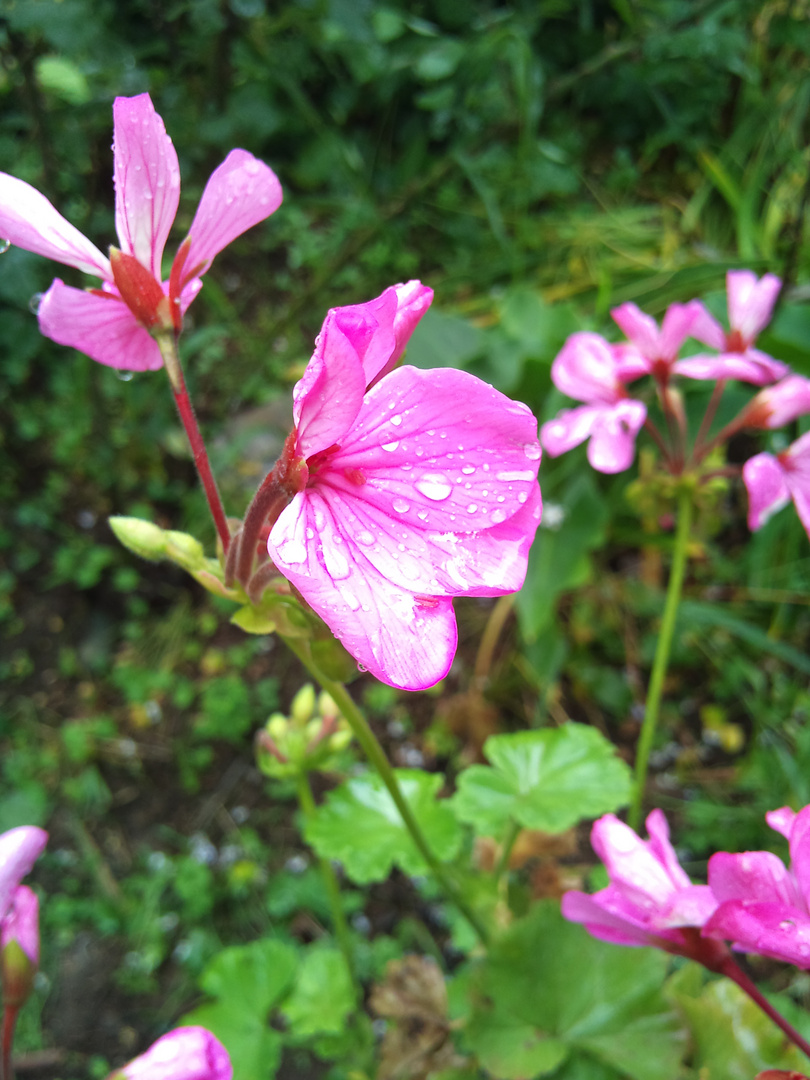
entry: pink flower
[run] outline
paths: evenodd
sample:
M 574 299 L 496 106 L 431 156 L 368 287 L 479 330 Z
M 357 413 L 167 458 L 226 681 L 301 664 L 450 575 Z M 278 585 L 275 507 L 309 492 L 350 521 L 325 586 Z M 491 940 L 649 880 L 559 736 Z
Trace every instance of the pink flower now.
M 33 826 L 22 826 L 8 831 L 0 835 L 0 920 L 4 917 L 12 903 L 15 892 L 20 882 L 31 870 L 35 862 L 46 846 L 48 835 L 44 830 Z
M 233 1072 L 228 1053 L 221 1043 L 206 1028 L 195 1026 L 177 1028 L 161 1037 L 144 1053 L 110 1076 L 109 1080 L 120 1080 L 123 1076 L 127 1080 L 231 1080 Z
M 743 478 L 749 497 L 748 525 L 751 530 L 756 531 L 792 498 L 802 524 L 810 538 L 810 432 L 794 442 L 788 449 L 775 456 L 767 452 L 760 453 L 747 461 L 743 467 Z
M 666 819 L 660 810 L 654 810 L 646 819 L 649 841 L 642 841 L 634 831 L 609 813 L 594 823 L 591 838 L 594 849 L 604 863 L 610 877 L 610 885 L 592 895 L 576 891 L 567 892 L 562 899 L 562 914 L 571 921 L 583 923 L 592 936 L 617 944 L 632 946 L 654 945 L 669 952 L 689 956 L 711 967 L 702 951 L 702 944 L 694 929 L 703 925 L 717 906 L 708 886 L 693 886 L 679 863 L 670 842 Z
M 677 360 L 677 355 L 685 340 L 692 335 L 695 324 L 704 308 L 696 300 L 686 304 L 672 303 L 665 313 L 660 330 L 653 318 L 643 312 L 633 303 L 626 303 L 612 310 L 611 315 L 629 341 L 630 345 L 619 345 L 614 348 L 627 371 L 626 382 L 645 374 L 651 374 L 660 382 L 666 383 Z
M 586 402 L 585 406 L 560 412 L 555 419 L 545 423 L 541 430 L 541 443 L 554 458 L 589 439 L 588 460 L 597 471 L 615 473 L 628 469 L 634 457 L 636 437 L 646 418 L 646 405 L 628 397 L 622 381 L 628 377 L 629 366 L 623 366 L 610 345 L 599 335 L 587 331 L 571 335 L 552 364 L 551 376 L 558 389 L 577 400 Z
M 329 311 L 308 367 L 294 391 L 294 429 L 278 467 L 289 501 L 272 527 L 267 548 L 273 561 L 360 664 L 383 682 L 410 690 L 431 686 L 447 674 L 455 652 L 457 635 L 452 596 L 492 596 L 519 590 L 525 576 L 528 552 L 540 518 L 541 498 L 536 478 L 541 453 L 532 412 L 468 373 L 450 369 L 422 370 L 407 366 L 391 370 L 432 298 L 432 291 L 416 281 L 389 288 L 371 302 Z
M 745 426 L 756 428 L 776 429 L 810 412 L 810 379 L 795 374 L 790 375 L 774 385 L 760 391 L 746 407 L 744 416 Z
M 26 886 L 18 886 L 13 894 L 10 906 L 5 915 L 0 921 L 0 951 L 4 951 L 11 942 L 16 942 L 35 969 L 39 962 L 39 939 L 38 922 L 39 906 L 36 894 Z
M 775 381 L 788 374 L 788 367 L 754 347 L 756 336 L 768 323 L 781 287 L 780 279 L 769 273 L 759 279 L 750 271 L 729 271 L 727 275 L 728 312 L 730 329 L 727 333 L 718 321 L 700 303 L 701 315 L 692 328 L 692 336 L 718 350 L 719 356 L 701 354 L 679 361 L 675 369 L 679 373 L 695 379 L 735 379 L 762 386 Z
M 734 948 L 783 960 L 803 968 L 810 968 L 810 805 L 794 815 L 787 807 L 765 815 L 769 825 L 789 840 L 791 870 L 787 869 L 776 855 L 763 851 L 738 854 L 720 853 L 713 855 L 709 862 L 709 883 L 720 905 L 703 928 L 704 935 L 731 941 Z
M 150 332 L 154 327 L 180 330 L 182 315 L 202 287 L 201 276 L 208 270 L 214 257 L 233 239 L 274 212 L 282 201 L 281 187 L 272 170 L 244 150 L 233 150 L 209 178 L 188 235 L 178 250 L 168 282 L 161 281 L 162 253 L 179 204 L 180 180 L 177 154 L 147 93 L 131 98 L 118 97 L 114 103 L 114 175 L 116 194 L 115 220 L 120 249 L 110 248 L 110 260 L 61 216 L 44 196 L 24 181 L 0 172 L 0 235 L 16 245 L 102 279 L 101 289 L 74 289 L 57 278 L 42 298 L 38 312 L 41 332 L 59 343 L 76 348 L 104 364 L 121 369 L 152 370 L 162 367 L 162 357 Z

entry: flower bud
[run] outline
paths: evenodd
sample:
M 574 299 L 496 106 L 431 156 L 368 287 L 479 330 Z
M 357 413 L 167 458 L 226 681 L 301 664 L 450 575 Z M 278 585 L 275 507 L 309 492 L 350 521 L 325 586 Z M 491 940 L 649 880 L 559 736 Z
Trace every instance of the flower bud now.
M 2 998 L 4 1006 L 20 1008 L 30 995 L 39 960 L 38 899 L 31 889 L 25 886 L 18 886 L 13 896 L 10 908 L 0 922 L 0 974 L 2 981 Z
M 165 531 L 155 524 L 138 518 L 119 516 L 109 517 L 109 523 L 118 540 L 127 548 L 137 555 L 148 560 L 157 561 L 166 555 L 167 543 L 167 535 Z
M 318 699 L 318 710 L 321 716 L 325 719 L 334 719 L 340 716 L 339 708 L 330 695 L 326 691 L 322 691 Z
M 144 1053 L 110 1075 L 109 1080 L 231 1080 L 233 1071 L 227 1051 L 211 1032 L 202 1027 L 192 1026 L 176 1029 L 161 1037 Z
M 314 714 L 316 702 L 316 697 L 314 687 L 310 684 L 305 684 L 298 692 L 293 699 L 290 710 L 292 718 L 302 724 L 310 720 Z
M 266 726 L 267 730 L 273 739 L 277 741 L 282 740 L 286 737 L 289 726 L 289 723 L 286 717 L 279 713 L 275 713 L 269 719 Z

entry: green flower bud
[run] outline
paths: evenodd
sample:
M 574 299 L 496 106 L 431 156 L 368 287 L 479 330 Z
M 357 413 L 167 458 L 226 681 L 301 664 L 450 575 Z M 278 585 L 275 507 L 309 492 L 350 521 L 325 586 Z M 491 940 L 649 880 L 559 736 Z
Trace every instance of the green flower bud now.
M 138 518 L 119 516 L 109 517 L 109 523 L 119 542 L 133 552 L 141 557 L 155 562 L 165 556 L 167 545 L 167 533 L 158 526 L 152 523 Z
M 315 690 L 312 684 L 305 684 L 298 692 L 293 699 L 290 710 L 292 718 L 302 724 L 304 724 L 311 719 L 315 711 L 316 699 Z

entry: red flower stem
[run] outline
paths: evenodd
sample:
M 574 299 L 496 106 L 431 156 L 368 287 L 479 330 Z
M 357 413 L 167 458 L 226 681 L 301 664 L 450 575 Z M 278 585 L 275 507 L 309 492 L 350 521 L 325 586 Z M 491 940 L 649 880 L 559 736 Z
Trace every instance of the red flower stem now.
M 12 1061 L 12 1052 L 16 1023 L 20 1007 L 6 1004 L 3 1014 L 2 1031 L 2 1051 L 0 1059 L 0 1080 L 14 1080 L 14 1075 Z
M 670 451 L 666 444 L 662 435 L 654 423 L 647 417 L 644 423 L 644 427 L 649 433 L 664 456 L 666 465 L 672 472 L 672 463 Z
M 161 331 L 155 335 L 169 379 L 177 408 L 191 447 L 195 466 L 202 484 L 220 541 L 226 556 L 231 542 L 230 531 L 217 485 L 212 472 L 206 449 L 187 390 L 177 347 L 176 335 L 170 331 Z
M 704 439 L 708 436 L 710 430 L 726 385 L 726 380 L 722 379 L 718 379 L 715 384 L 713 391 L 694 443 L 693 455 L 696 459 L 700 456 Z
M 259 537 L 263 526 L 269 517 L 275 515 L 275 519 L 289 501 L 289 497 L 280 487 L 275 467 L 265 478 L 253 498 L 246 513 L 241 530 L 236 565 L 236 579 L 245 587 L 250 578 L 256 554 Z
M 782 1031 L 790 1041 L 794 1044 L 810 1059 L 810 1045 L 781 1015 L 770 1003 L 759 990 L 749 977 L 743 972 L 732 958 L 728 957 L 721 965 L 719 969 L 721 973 L 737 984 Z

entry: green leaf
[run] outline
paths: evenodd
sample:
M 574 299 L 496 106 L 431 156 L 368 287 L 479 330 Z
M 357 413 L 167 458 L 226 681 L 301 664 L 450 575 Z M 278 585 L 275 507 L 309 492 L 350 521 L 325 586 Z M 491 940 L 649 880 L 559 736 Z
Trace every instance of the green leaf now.
M 428 868 L 411 838 L 388 791 L 377 774 L 368 774 L 347 781 L 331 792 L 305 827 L 305 839 L 321 857 L 341 860 L 349 877 L 358 884 L 385 880 L 394 864 L 410 875 L 424 874 Z M 436 857 L 443 861 L 454 857 L 460 847 L 461 831 L 447 802 L 436 802 L 436 795 L 443 783 L 443 776 L 412 770 L 395 770 L 401 790 Z
M 568 723 L 559 728 L 491 736 L 484 745 L 484 754 L 493 765 L 472 765 L 460 775 L 456 794 L 451 801 L 454 811 L 461 821 L 471 824 L 480 835 L 500 836 L 512 820 L 527 828 L 552 833 L 561 832 L 583 819 L 595 817 L 628 804 L 632 778 L 629 768 L 616 754 L 613 745 L 594 728 L 576 723 Z
M 86 79 L 83 73 L 75 63 L 61 56 L 47 55 L 39 58 L 36 63 L 36 79 L 42 89 L 48 91 L 72 105 L 82 105 L 91 100 L 91 93 Z
M 420 368 L 447 367 L 463 368 L 484 350 L 487 341 L 482 331 L 463 318 L 447 314 L 431 308 L 420 321 L 409 340 L 406 357 L 407 363 Z
M 464 1041 L 494 1076 L 506 1080 L 519 1076 L 541 1075 L 554 1070 L 573 1052 L 595 1066 L 583 1069 L 583 1075 L 610 1076 L 613 1069 L 636 1080 L 671 1080 L 678 1072 L 684 1038 L 661 992 L 668 958 L 652 949 L 622 949 L 591 938 L 581 927 L 564 921 L 555 902 L 541 902 L 492 945 L 489 956 L 469 968 L 468 994 L 472 1005 L 464 1031 Z
M 185 1025 L 200 1025 L 213 1033 L 222 1043 L 230 1055 L 234 1076 L 242 1080 L 272 1080 L 281 1061 L 282 1038 L 280 1034 L 268 1027 L 263 1019 L 230 1003 L 220 1002 L 214 1004 L 204 1004 L 182 1017 L 180 1024 Z
M 298 969 L 293 991 L 281 1010 L 286 1019 L 292 1034 L 298 1036 L 310 1036 L 316 1034 L 338 1034 L 343 1031 L 347 1018 L 355 1008 L 355 993 L 345 960 L 341 952 L 333 948 L 314 947 L 309 949 Z
M 276 624 L 273 618 L 260 607 L 249 605 L 245 605 L 234 613 L 231 617 L 230 622 L 246 632 L 251 634 L 264 635 L 274 633 L 276 629 Z

